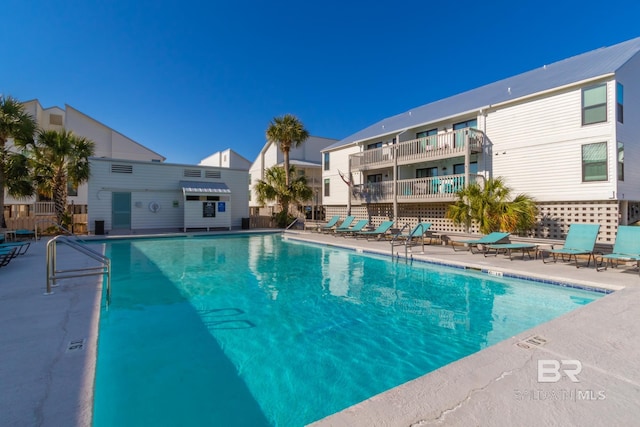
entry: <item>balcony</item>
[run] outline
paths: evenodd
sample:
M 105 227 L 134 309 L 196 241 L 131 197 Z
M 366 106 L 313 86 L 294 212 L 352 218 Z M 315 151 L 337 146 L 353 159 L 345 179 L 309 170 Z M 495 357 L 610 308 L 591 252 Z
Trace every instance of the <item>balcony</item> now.
M 399 143 L 394 145 L 364 151 L 349 156 L 350 168 L 352 172 L 388 167 L 422 162 L 464 156 L 468 149 L 470 154 L 481 152 L 484 140 L 484 132 L 474 129 L 468 128 Z
M 399 180 L 397 182 L 397 203 L 445 202 L 449 202 L 457 199 L 457 192 L 465 187 L 465 178 L 464 174 L 456 174 L 436 177 Z M 393 187 L 394 189 L 393 181 L 384 181 L 386 182 L 371 183 L 354 186 L 353 193 L 353 198 L 355 202 L 366 203 L 393 203 L 394 199 Z M 484 179 L 482 175 L 470 175 L 469 179 L 471 183 L 478 182 L 482 183 Z

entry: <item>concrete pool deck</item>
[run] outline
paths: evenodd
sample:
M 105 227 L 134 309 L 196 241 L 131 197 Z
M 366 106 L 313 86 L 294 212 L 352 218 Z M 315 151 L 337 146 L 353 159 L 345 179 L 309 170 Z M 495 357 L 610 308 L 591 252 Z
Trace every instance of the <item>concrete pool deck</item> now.
M 626 267 L 597 272 L 592 268 L 579 268 L 564 264 L 543 264 L 541 260 L 521 260 L 518 253 L 512 262 L 505 256 L 487 257 L 467 252 L 454 252 L 449 246 L 425 246 L 425 254 L 416 253 L 420 248 L 414 248 L 414 258 L 545 279 L 620 290 L 563 316 L 444 367 L 316 422 L 313 426 L 390 426 L 457 425 L 633 425 L 640 416 L 640 365 L 637 360 L 640 349 L 640 278 L 636 269 Z M 62 280 L 52 295 L 45 295 L 45 239 L 32 243 L 28 252 L 0 270 L 0 426 L 90 426 L 101 287 L 96 276 Z M 305 232 L 286 232 L 287 238 L 389 254 L 390 243 L 359 240 Z M 59 267 L 92 265 L 90 260 L 65 246 L 59 246 Z M 540 360 L 545 361 L 544 380 L 554 380 L 556 371 L 563 374 L 557 382 L 538 382 L 538 364 Z M 569 377 L 575 371 L 575 383 Z M 526 342 L 533 335 L 538 339 Z

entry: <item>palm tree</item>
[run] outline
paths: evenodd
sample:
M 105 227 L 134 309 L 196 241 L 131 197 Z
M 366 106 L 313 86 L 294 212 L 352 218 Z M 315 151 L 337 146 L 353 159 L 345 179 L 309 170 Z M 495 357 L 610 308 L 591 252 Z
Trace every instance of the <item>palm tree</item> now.
M 275 117 L 270 123 L 266 131 L 266 137 L 268 141 L 279 144 L 280 149 L 283 153 L 284 161 L 285 180 L 286 186 L 290 186 L 290 173 L 289 154 L 291 147 L 298 147 L 308 139 L 309 133 L 305 128 L 302 122 L 295 116 L 291 114 L 286 114 L 280 117 Z
M 68 183 L 75 187 L 89 180 L 90 171 L 88 158 L 93 155 L 95 143 L 87 138 L 74 135 L 71 131 L 63 130 L 59 131 L 55 130 L 40 130 L 35 141 L 29 144 L 20 144 L 29 160 L 32 170 L 36 187 L 39 193 L 53 199 L 57 223 L 61 225 L 68 225 L 68 219 L 66 214 L 68 190 Z
M 468 227 L 475 221 L 484 235 L 494 231 L 506 231 L 511 232 L 528 230 L 536 223 L 537 208 L 535 200 L 525 194 L 520 194 L 511 200 L 511 189 L 505 185 L 504 179 L 499 178 L 488 179 L 482 187 L 477 183 L 472 184 L 457 193 L 459 199 L 447 209 L 446 217 L 453 220 L 454 224 L 464 224 Z
M 291 202 L 298 203 L 310 200 L 313 195 L 313 191 L 307 184 L 305 176 L 299 176 L 293 179 L 290 185 L 286 185 L 286 175 L 284 169 L 278 165 L 265 170 L 265 178 L 257 181 L 255 188 L 258 198 L 258 203 L 263 205 L 268 201 L 275 201 L 280 205 L 281 210 L 277 215 L 278 225 L 282 227 L 289 223 L 288 211 L 288 207 Z M 296 169 L 295 166 L 290 166 L 290 174 L 295 176 Z
M 27 142 L 33 139 L 36 127 L 36 122 L 32 116 L 25 112 L 22 104 L 13 97 L 0 95 L 0 228 L 5 228 L 6 226 L 4 215 L 4 191 L 6 187 L 10 194 L 16 196 L 26 196 L 30 194 L 20 193 L 22 186 L 9 185 L 12 180 L 22 181 L 23 176 L 12 176 L 12 173 L 18 172 L 21 169 L 14 167 L 8 170 L 8 166 L 14 157 L 8 150 L 6 145 L 9 138 L 13 138 L 15 143 L 23 142 Z

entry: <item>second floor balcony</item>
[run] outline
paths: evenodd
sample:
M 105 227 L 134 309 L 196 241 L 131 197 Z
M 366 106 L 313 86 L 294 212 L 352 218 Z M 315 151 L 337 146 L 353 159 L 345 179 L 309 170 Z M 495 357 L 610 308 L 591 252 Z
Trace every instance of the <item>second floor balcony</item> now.
M 439 202 L 439 201 L 446 202 L 457 200 L 457 192 L 465 187 L 465 178 L 464 174 L 458 174 L 435 177 L 398 180 L 396 184 L 395 198 L 396 196 L 399 203 Z M 394 200 L 394 181 L 383 181 L 385 182 L 370 183 L 354 186 L 353 193 L 353 198 L 355 202 L 366 203 L 392 203 Z M 482 184 L 484 177 L 481 175 L 469 175 L 469 179 L 471 183 L 478 182 Z
M 349 156 L 349 165 L 352 172 L 388 167 L 395 165 L 401 165 L 463 156 L 467 153 L 477 153 L 481 151 L 484 143 L 484 132 L 475 129 L 467 128 L 402 142 L 388 146 L 363 151 Z

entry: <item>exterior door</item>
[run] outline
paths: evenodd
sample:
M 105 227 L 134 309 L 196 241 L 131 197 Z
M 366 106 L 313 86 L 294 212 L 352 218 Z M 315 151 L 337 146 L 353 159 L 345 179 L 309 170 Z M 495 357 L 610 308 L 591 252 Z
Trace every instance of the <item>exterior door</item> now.
M 114 192 L 112 195 L 112 229 L 122 229 L 131 230 L 131 192 Z

